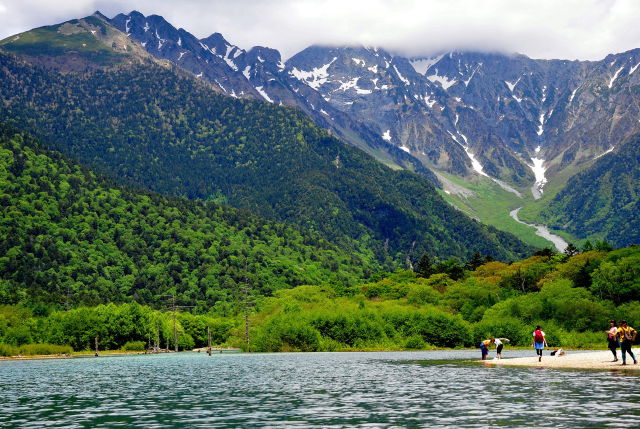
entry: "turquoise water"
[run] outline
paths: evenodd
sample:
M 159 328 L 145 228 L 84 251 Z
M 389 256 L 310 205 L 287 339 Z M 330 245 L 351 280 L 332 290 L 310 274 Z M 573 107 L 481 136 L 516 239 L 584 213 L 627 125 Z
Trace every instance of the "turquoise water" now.
M 640 425 L 640 375 L 604 371 L 566 371 L 532 368 L 492 368 L 464 361 L 478 358 L 478 351 L 439 351 L 433 352 L 254 354 L 219 354 L 211 356 L 195 353 L 30 361 L 0 361 L 0 427 L 40 428 L 45 427 L 86 428 L 109 427 L 278 427 L 485 427 L 489 426 L 534 427 L 631 427 Z M 531 351 L 506 351 L 509 356 L 532 355 Z

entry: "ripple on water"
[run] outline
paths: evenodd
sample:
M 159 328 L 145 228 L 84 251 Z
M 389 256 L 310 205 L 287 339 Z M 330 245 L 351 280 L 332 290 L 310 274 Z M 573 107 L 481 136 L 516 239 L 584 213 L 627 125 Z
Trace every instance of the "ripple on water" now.
M 588 427 L 621 426 L 640 418 L 640 393 L 637 388 L 638 376 L 594 371 L 562 371 L 531 368 L 485 367 L 464 361 L 478 358 L 477 351 L 439 351 L 433 352 L 262 354 L 213 355 L 195 354 L 131 356 L 57 361 L 0 361 L 0 426 L 5 427 L 240 427 L 318 427 L 381 427 L 396 426 L 483 427 L 487 426 Z M 532 354 L 528 352 L 507 351 L 510 356 Z

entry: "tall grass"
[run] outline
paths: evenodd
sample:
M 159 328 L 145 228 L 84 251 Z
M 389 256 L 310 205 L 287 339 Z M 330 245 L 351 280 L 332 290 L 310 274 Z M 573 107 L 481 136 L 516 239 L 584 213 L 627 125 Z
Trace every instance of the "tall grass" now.
M 6 344 L 0 344 L 0 356 L 6 357 L 19 356 L 51 355 L 71 354 L 73 352 L 73 348 L 69 346 L 46 344 L 33 344 L 23 345 L 18 347 Z

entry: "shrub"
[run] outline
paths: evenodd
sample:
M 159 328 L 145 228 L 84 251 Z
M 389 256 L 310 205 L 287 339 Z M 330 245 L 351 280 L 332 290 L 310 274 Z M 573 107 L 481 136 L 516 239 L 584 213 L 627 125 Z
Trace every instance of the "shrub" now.
M 474 325 L 473 330 L 473 343 L 478 345 L 480 341 L 493 337 L 507 338 L 512 342 L 509 344 L 516 346 L 527 346 L 531 344 L 532 329 L 521 321 L 514 318 L 507 318 L 496 320 L 484 320 Z
M 320 312 L 312 316 L 311 324 L 321 335 L 332 339 L 342 344 L 353 346 L 355 345 L 385 339 L 386 335 L 384 330 L 382 321 L 374 314 L 363 310 L 348 313 Z
M 401 334 L 408 337 L 414 335 L 418 335 L 425 341 L 439 347 L 452 347 L 470 345 L 472 340 L 469 326 L 461 317 L 448 314 L 436 309 L 419 310 L 413 309 L 398 308 L 384 312 L 382 317 L 389 323 Z
M 127 351 L 144 351 L 146 348 L 146 343 L 143 341 L 128 341 L 122 346 L 122 350 Z
M 404 344 L 404 348 L 411 349 L 421 349 L 425 348 L 426 344 L 422 337 L 419 335 L 413 335 L 409 337 L 408 337 L 405 342 Z
M 0 343 L 0 356 L 5 357 L 10 357 L 15 356 L 20 354 L 18 348 L 12 345 Z
M 253 349 L 257 351 L 271 352 L 286 351 L 319 351 L 321 343 L 321 337 L 317 330 L 309 324 L 307 320 L 301 319 L 299 314 L 286 314 L 275 317 L 259 329 L 254 337 L 253 345 Z

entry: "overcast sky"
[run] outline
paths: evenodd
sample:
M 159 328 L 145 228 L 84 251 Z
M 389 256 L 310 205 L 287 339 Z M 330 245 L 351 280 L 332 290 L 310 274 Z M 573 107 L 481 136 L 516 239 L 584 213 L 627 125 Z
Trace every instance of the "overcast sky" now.
M 280 50 L 285 59 L 312 44 L 359 44 L 379 46 L 410 56 L 427 55 L 452 49 L 512 52 L 519 52 L 535 58 L 600 59 L 607 55 L 640 47 L 640 0 L 109 0 L 0 0 L 0 39 L 36 27 L 85 16 L 99 10 L 109 17 L 136 9 L 146 15 L 155 14 L 161 15 L 176 27 L 181 27 L 201 38 L 220 31 L 229 42 L 246 49 L 257 44 Z

